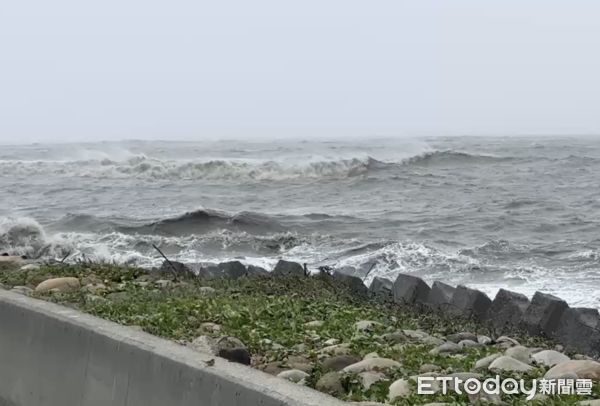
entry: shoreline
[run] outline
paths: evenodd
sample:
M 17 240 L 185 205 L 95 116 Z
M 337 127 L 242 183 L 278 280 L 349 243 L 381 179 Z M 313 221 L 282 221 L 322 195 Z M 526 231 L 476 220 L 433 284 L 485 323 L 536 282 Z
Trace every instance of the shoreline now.
M 184 268 L 174 271 L 169 264 L 153 271 L 102 264 L 56 265 L 15 264 L 11 266 L 0 261 L 0 282 L 8 289 L 65 305 L 169 339 L 202 352 L 208 352 L 317 389 L 348 401 L 390 401 L 393 396 L 398 404 L 418 404 L 436 401 L 470 402 L 466 394 L 419 396 L 414 391 L 414 377 L 420 374 L 452 375 L 469 373 L 486 376 L 499 369 L 475 365 L 497 354 L 525 354 L 521 371 L 500 370 L 503 376 L 541 377 L 548 373 L 550 366 L 534 360 L 546 349 L 554 348 L 582 361 L 591 359 L 536 337 L 514 333 L 508 339 L 480 320 L 453 312 L 451 316 L 425 305 L 424 287 L 409 276 L 393 295 L 387 282 L 380 280 L 368 290 L 358 278 L 336 273 L 307 276 L 299 264 L 284 261 L 271 272 L 246 268 L 238 262 L 220 264 L 199 277 L 186 273 Z M 438 284 L 426 293 L 444 292 L 449 287 Z M 574 398 L 568 398 L 565 402 L 555 404 L 572 404 Z M 395 395 L 396 388 L 402 388 L 401 395 Z

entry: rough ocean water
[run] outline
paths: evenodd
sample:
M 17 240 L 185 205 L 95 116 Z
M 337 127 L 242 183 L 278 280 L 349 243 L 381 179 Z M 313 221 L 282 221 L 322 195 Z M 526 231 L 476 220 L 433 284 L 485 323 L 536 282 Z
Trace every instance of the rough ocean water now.
M 313 269 L 320 265 L 355 266 L 368 282 L 377 274 L 393 279 L 399 271 L 477 288 L 493 295 L 502 287 L 532 295 L 537 289 L 563 297 L 571 304 L 600 307 L 600 139 L 583 137 L 543 138 L 495 137 L 436 137 L 432 138 L 250 141 L 233 140 L 192 142 L 131 141 L 94 143 L 3 146 L 0 150 L 0 250 L 41 258 L 60 258 L 70 252 L 68 260 L 87 259 L 155 266 L 162 261 L 151 245 L 158 244 L 170 258 L 188 262 L 217 261 L 236 258 L 244 262 L 270 267 L 281 257 L 306 263 Z

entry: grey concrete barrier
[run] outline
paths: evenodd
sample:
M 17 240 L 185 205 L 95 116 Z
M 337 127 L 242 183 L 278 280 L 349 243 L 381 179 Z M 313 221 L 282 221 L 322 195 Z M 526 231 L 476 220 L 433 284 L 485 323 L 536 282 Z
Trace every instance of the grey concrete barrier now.
M 213 366 L 206 362 L 216 357 L 194 351 L 178 344 L 67 308 L 0 289 L 0 406 L 235 406 L 301 406 L 343 405 L 347 403 L 308 388 L 291 383 L 248 367 L 216 358 Z

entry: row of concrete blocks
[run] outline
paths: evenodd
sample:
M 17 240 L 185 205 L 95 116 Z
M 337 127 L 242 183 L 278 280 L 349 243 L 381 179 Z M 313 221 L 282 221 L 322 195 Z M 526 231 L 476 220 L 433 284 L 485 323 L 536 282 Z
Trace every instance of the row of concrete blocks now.
M 441 312 L 451 317 L 459 317 L 472 319 L 493 329 L 496 334 L 510 334 L 516 331 L 523 331 L 533 336 L 541 336 L 555 340 L 568 350 L 594 356 L 600 356 L 600 315 L 597 309 L 580 307 L 572 308 L 563 300 L 553 295 L 536 292 L 531 300 L 522 294 L 501 289 L 493 301 L 483 292 L 463 286 L 454 287 L 439 281 L 434 282 L 430 288 L 420 277 L 400 273 L 394 282 L 384 278 L 375 277 L 368 289 L 360 277 L 347 274 L 343 269 L 332 273 L 332 278 L 349 289 L 358 296 L 369 296 L 392 300 L 396 303 Z M 197 275 L 207 277 L 226 277 L 235 278 L 247 275 L 269 275 L 267 270 L 257 267 L 244 265 L 237 261 L 232 261 L 218 264 L 205 265 L 191 271 Z M 276 276 L 287 276 L 304 277 L 308 275 L 306 269 L 298 263 L 280 260 L 270 274 Z M 180 272 L 188 266 L 176 262 L 175 266 L 181 266 Z M 162 268 L 168 268 L 166 262 Z
M 539 336 L 551 339 L 564 346 L 566 350 L 585 354 L 596 357 L 600 355 L 600 314 L 596 308 L 570 307 L 565 301 L 553 295 L 536 292 L 531 300 L 523 294 L 501 289 L 492 301 L 485 293 L 462 285 L 454 287 L 439 281 L 434 282 L 431 287 L 420 278 L 412 275 L 400 274 L 393 283 L 387 279 L 375 278 L 369 289 L 372 294 L 390 296 L 394 302 L 405 305 L 419 306 L 444 313 L 450 317 L 457 316 L 472 319 L 493 329 L 496 334 L 509 334 L 519 331 L 525 332 L 532 336 Z

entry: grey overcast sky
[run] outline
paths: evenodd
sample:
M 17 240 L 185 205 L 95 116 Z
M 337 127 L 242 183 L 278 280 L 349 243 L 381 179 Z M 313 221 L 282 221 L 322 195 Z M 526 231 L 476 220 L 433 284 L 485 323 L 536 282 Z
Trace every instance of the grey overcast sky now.
M 55 0 L 45 1 L 0 1 L 0 142 L 14 142 L 135 138 L 190 139 L 219 134 L 353 134 L 547 134 L 600 133 L 600 3 L 596 0 L 506 0 L 500 1 L 468 0 L 358 1 L 352 0 L 254 1 Z

